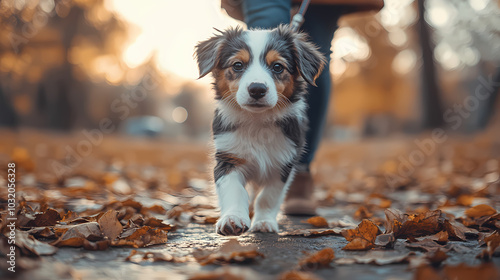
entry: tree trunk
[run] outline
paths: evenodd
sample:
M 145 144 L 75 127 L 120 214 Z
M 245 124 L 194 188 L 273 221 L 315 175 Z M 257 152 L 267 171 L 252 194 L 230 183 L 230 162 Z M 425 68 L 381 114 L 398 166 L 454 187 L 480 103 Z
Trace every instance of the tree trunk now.
M 421 98 L 422 120 L 422 125 L 424 129 L 427 129 L 439 127 L 443 125 L 443 113 L 439 87 L 437 82 L 435 64 L 434 65 L 433 53 L 434 47 L 432 41 L 430 28 L 425 20 L 425 0 L 418 0 L 417 2 L 419 14 L 418 27 L 422 56 L 421 81 Z

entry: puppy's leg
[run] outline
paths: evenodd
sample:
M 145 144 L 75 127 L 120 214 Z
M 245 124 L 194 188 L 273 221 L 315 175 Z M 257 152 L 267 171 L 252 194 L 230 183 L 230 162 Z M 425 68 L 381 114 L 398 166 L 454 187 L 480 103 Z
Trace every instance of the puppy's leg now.
M 284 183 L 278 179 L 273 181 L 269 184 L 263 187 L 261 191 L 258 195 L 255 202 L 255 211 L 251 228 L 250 230 L 254 232 L 278 232 L 279 230 L 277 219 L 277 215 L 280 209 L 280 206 L 285 196 L 289 183 L 290 182 Z
M 216 232 L 222 235 L 239 235 L 247 231 L 250 226 L 249 211 L 249 197 L 247 192 L 245 189 L 245 181 L 240 172 L 233 171 L 228 174 L 221 177 L 217 180 L 216 185 L 221 211 L 221 215 L 216 224 Z

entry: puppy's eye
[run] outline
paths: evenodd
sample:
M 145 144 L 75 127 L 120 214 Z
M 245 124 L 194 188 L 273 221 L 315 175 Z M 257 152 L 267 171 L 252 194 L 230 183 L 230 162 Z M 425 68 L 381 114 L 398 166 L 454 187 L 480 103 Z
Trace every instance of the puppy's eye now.
M 272 69 L 275 73 L 279 73 L 278 74 L 283 72 L 284 68 L 284 66 L 278 63 L 277 63 L 273 65 Z
M 244 63 L 239 62 L 235 62 L 237 63 L 234 63 L 232 67 L 234 71 L 238 71 L 236 72 L 242 71 L 244 67 L 243 64 Z

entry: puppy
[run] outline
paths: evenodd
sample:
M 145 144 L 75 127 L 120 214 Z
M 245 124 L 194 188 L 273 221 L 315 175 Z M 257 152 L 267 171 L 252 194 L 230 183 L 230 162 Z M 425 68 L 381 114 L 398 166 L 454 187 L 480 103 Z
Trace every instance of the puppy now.
M 271 30 L 243 30 L 237 27 L 221 32 L 197 45 L 195 55 L 199 65 L 200 78 L 211 72 L 216 80 L 213 84 L 216 95 L 217 105 L 213 121 L 213 136 L 215 147 L 215 165 L 213 173 L 221 211 L 221 215 L 216 225 L 216 232 L 223 235 L 239 235 L 248 230 L 256 232 L 278 232 L 277 214 L 288 187 L 293 179 L 296 164 L 304 148 L 308 120 L 305 113 L 307 106 L 305 100 L 307 84 L 315 85 L 315 80 L 325 65 L 325 58 L 312 43 L 308 42 L 305 34 L 292 31 L 289 26 L 283 25 Z M 253 206 L 254 214 L 252 223 L 249 217 L 249 203 Z M 246 188 L 253 192 L 251 199 Z

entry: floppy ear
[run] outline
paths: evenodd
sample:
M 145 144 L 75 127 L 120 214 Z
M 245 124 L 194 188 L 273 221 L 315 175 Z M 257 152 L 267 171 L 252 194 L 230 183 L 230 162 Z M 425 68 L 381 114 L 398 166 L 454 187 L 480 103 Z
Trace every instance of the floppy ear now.
M 320 74 L 326 64 L 326 60 L 323 54 L 320 53 L 315 45 L 307 41 L 307 37 L 304 33 L 300 33 L 295 36 L 294 43 L 296 51 L 296 59 L 298 70 L 301 75 L 305 80 L 305 81 L 314 86 L 316 86 L 315 81 Z
M 221 34 L 212 37 L 206 40 L 199 43 L 195 48 L 195 55 L 197 59 L 199 70 L 199 79 L 211 72 L 218 62 L 219 57 L 219 53 L 222 43 L 223 39 L 223 35 Z

